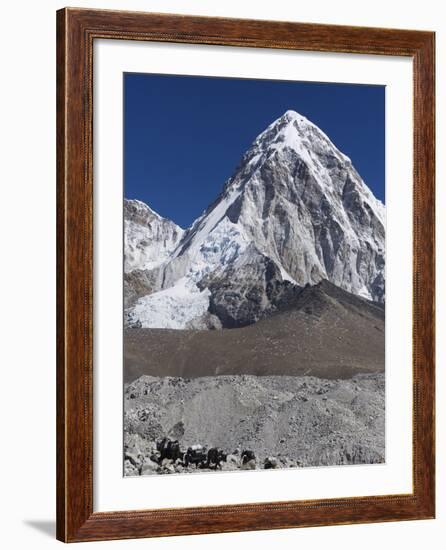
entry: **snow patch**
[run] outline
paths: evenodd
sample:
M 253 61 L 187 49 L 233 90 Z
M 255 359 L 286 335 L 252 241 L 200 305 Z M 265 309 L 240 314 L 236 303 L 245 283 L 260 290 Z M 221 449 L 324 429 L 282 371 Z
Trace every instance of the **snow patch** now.
M 283 267 L 281 264 L 278 264 L 278 267 L 280 271 L 281 276 L 283 281 L 288 281 L 294 284 L 298 284 L 296 282 Z
M 190 278 L 184 277 L 173 286 L 169 288 L 141 298 L 136 303 L 129 315 L 129 320 L 130 324 L 134 324 L 138 323 L 143 328 L 151 328 L 184 329 L 192 321 L 207 312 L 209 305 L 210 290 L 206 289 L 202 291 L 192 282 Z

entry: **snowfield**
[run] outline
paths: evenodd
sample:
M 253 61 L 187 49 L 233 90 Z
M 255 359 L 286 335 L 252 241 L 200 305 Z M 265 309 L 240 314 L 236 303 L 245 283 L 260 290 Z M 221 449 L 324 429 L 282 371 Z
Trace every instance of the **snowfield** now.
M 132 325 L 136 325 L 142 328 L 151 328 L 184 329 L 190 322 L 206 313 L 209 306 L 209 299 L 210 293 L 207 289 L 200 291 L 196 285 L 190 279 L 183 277 L 172 287 L 141 298 L 137 302 L 129 314 L 128 324 Z

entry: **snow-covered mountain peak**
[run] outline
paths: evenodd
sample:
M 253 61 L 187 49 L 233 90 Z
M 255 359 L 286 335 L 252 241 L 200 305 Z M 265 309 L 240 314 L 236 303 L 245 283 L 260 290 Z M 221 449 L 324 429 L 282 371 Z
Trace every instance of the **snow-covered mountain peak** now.
M 171 221 L 164 218 L 144 202 L 137 199 L 124 199 L 124 203 L 125 219 L 133 221 L 139 223 L 149 223 L 155 219 L 161 221 Z
M 376 300 L 383 300 L 383 276 L 369 280 L 365 272 L 382 273 L 384 263 L 385 207 L 373 195 L 354 168 L 349 158 L 339 151 L 323 131 L 305 117 L 289 109 L 261 133 L 243 157 L 239 167 L 226 184 L 220 196 L 192 226 L 175 252 L 176 256 L 195 256 L 206 240 L 220 242 L 218 227 L 226 219 L 236 226 L 246 242 L 252 241 L 260 253 L 272 259 L 286 278 L 299 284 L 314 283 L 325 278 L 346 289 Z M 378 268 L 367 265 L 371 249 L 376 251 Z
M 161 216 L 142 201 L 124 199 L 124 269 L 126 273 L 136 269 L 145 270 L 152 269 L 164 262 L 175 247 L 183 235 L 184 230 L 173 222 Z
M 278 125 L 282 127 L 289 124 L 297 123 L 297 125 L 302 125 L 309 124 L 314 126 L 305 116 L 299 113 L 294 110 L 288 110 L 271 124 L 274 125 Z
M 372 209 L 382 225 L 385 223 L 384 206 L 373 194 L 361 178 L 353 166 L 350 158 L 340 151 L 323 131 L 304 116 L 293 110 L 289 110 L 273 122 L 259 135 L 245 154 L 234 176 L 228 180 L 225 189 L 239 189 L 247 185 L 254 185 L 258 180 L 259 173 L 264 185 L 273 186 L 276 192 L 289 194 L 290 188 L 299 193 L 302 182 L 310 183 L 326 196 L 329 201 L 337 200 L 346 193 L 358 196 Z M 273 173 L 266 173 L 272 164 L 280 168 Z M 286 170 L 288 177 L 283 177 Z M 288 167 L 293 169 L 292 175 Z
M 289 109 L 283 114 L 281 118 L 286 118 L 291 120 L 305 118 L 304 116 L 300 114 L 295 111 L 296 110 Z
M 316 125 L 304 116 L 293 110 L 287 110 L 284 114 L 270 124 L 254 141 L 248 153 L 254 149 L 260 150 L 264 152 L 271 148 L 275 149 L 289 147 L 302 151 L 308 151 L 315 147 L 320 151 L 325 149 L 330 151 L 339 159 L 346 162 L 351 162 L 349 158 L 337 149 L 328 136 Z
M 303 130 L 304 126 L 309 122 L 306 118 L 295 111 L 289 110 L 278 118 L 270 123 L 264 131 L 260 133 L 254 141 L 252 147 L 260 146 L 264 149 L 276 141 L 281 133 L 285 133 L 291 129 L 295 131 Z
M 259 134 L 243 157 L 233 176 L 226 182 L 221 193 L 186 232 L 171 222 L 161 219 L 145 205 L 129 204 L 133 222 L 138 219 L 137 228 L 162 226 L 161 239 L 170 231 L 175 234 L 159 250 L 155 247 L 143 262 L 140 257 L 136 263 L 145 263 L 145 268 L 157 267 L 155 277 L 159 291 L 171 288 L 169 295 L 179 308 L 200 297 L 200 311 L 202 315 L 205 301 L 209 300 L 208 314 L 217 315 L 221 321 L 231 319 L 229 327 L 259 318 L 290 285 L 297 288 L 308 284 L 313 285 L 324 279 L 352 293 L 380 302 L 384 301 L 385 208 L 363 181 L 349 160 L 315 124 L 295 111 L 288 110 Z M 160 305 L 155 292 L 139 304 L 132 322 L 142 321 L 142 310 L 147 309 L 154 313 Z M 176 320 L 169 320 L 162 326 L 176 328 Z M 181 293 L 173 289 L 182 280 Z M 212 294 L 202 292 L 208 287 Z

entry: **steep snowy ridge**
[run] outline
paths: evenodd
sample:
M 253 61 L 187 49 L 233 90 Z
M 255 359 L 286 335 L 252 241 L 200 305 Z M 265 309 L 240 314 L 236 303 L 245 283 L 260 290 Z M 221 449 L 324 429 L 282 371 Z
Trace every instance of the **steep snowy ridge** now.
M 147 232 L 142 235 L 132 227 L 127 264 L 147 271 L 153 278 L 152 294 L 142 297 L 126 315 L 129 326 L 169 328 L 184 328 L 194 321 L 185 311 L 194 312 L 202 319 L 205 310 L 223 322 L 223 326 L 242 326 L 256 321 L 277 306 L 277 301 L 294 289 L 326 279 L 347 291 L 378 302 L 384 302 L 385 228 L 385 207 L 370 191 L 352 165 L 350 159 L 340 152 L 320 129 L 304 117 L 289 110 L 258 136 L 244 156 L 234 174 L 226 183 L 221 194 L 185 233 L 173 223 L 163 219 L 162 231 L 151 229 L 151 238 Z M 169 295 L 169 314 L 164 315 L 162 296 Z M 217 326 L 207 319 L 205 326 L 195 325 L 197 329 Z M 190 305 L 197 300 L 197 307 Z

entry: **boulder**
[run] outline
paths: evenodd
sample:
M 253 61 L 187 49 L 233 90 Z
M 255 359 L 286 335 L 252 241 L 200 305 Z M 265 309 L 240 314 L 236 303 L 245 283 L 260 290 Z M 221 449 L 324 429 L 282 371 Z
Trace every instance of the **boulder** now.
M 144 462 L 143 467 L 142 465 L 141 475 L 148 475 L 159 472 L 158 471 L 159 467 L 157 463 L 147 458 Z
M 250 460 L 241 465 L 241 469 L 246 470 L 255 470 L 256 468 L 256 463 L 255 459 L 251 459 L 253 460 Z
M 276 469 L 278 466 L 278 460 L 274 457 L 267 457 L 264 462 L 264 469 Z

